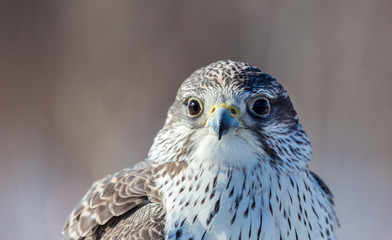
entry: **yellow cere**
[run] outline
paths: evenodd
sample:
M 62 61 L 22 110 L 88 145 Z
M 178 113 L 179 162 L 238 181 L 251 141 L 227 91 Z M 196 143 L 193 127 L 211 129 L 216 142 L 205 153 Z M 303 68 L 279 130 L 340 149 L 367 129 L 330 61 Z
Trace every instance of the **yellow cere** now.
M 237 108 L 230 105 L 224 104 L 216 104 L 211 108 L 210 113 L 209 119 L 213 117 L 216 110 L 216 109 L 221 108 L 227 108 L 225 109 L 229 110 L 231 117 L 235 118 L 240 124 L 241 128 L 243 126 L 243 122 L 238 118 L 239 116 L 239 112 Z M 207 122 L 208 124 L 208 121 Z

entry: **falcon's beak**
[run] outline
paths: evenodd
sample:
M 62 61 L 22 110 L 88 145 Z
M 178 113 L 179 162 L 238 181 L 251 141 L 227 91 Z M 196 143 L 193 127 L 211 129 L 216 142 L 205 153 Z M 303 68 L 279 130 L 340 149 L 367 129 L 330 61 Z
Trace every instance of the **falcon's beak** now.
M 219 141 L 223 135 L 229 132 L 230 130 L 233 131 L 237 130 L 240 126 L 240 122 L 237 118 L 239 113 L 237 109 L 231 106 L 223 105 L 216 105 L 211 108 L 210 113 L 210 118 L 207 124 L 211 130 L 217 134 L 218 138 Z

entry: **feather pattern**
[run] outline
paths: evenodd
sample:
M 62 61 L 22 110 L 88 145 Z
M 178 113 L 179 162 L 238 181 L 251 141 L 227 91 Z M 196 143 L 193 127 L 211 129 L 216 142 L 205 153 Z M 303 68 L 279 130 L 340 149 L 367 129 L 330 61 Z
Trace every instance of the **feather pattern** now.
M 174 103 L 170 108 L 164 125 L 155 138 L 146 160 L 95 182 L 87 193 L 71 213 L 63 229 L 64 240 L 90 239 L 112 240 L 117 239 L 277 239 L 323 239 L 336 240 L 335 228 L 339 223 L 333 208 L 333 196 L 326 184 L 315 174 L 309 171 L 308 166 L 312 153 L 312 147 L 286 91 L 274 78 L 249 64 L 227 60 L 213 63 L 196 71 L 183 83 L 178 92 Z M 224 119 L 236 124 L 224 126 L 234 127 L 224 132 L 219 130 L 219 138 L 215 131 L 222 125 L 218 120 L 215 128 L 209 128 L 216 107 L 226 108 L 219 112 L 226 114 Z M 258 99 L 268 99 L 268 113 L 263 115 L 255 115 L 254 104 Z M 188 104 L 190 99 L 197 99 L 199 107 L 191 109 L 198 114 L 191 117 Z
M 151 214 L 156 212 L 162 215 L 162 207 L 158 208 L 160 205 L 158 193 L 155 189 L 152 177 L 152 173 L 153 167 L 145 161 L 130 168 L 125 169 L 94 183 L 90 189 L 84 197 L 71 213 L 63 229 L 64 239 L 88 239 L 94 235 L 98 227 L 107 223 L 114 218 L 122 215 L 130 211 L 137 213 L 138 218 L 133 217 L 134 220 L 138 219 L 143 220 L 142 213 Z M 155 208 L 148 208 L 149 212 L 142 206 L 152 202 L 155 204 Z M 155 232 L 161 232 L 160 227 Z

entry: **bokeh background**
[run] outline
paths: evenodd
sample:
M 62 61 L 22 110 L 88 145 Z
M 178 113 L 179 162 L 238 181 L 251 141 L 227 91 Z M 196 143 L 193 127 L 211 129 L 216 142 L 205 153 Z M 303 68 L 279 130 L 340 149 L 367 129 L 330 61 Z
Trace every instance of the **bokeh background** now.
M 181 82 L 196 69 L 219 59 L 230 59 L 248 62 L 275 76 L 287 89 L 314 147 L 314 156 L 310 167 L 324 179 L 335 195 L 336 209 L 342 225 L 338 230 L 339 239 L 392 239 L 392 127 L 392 30 L 392 2 L 388 0 L 305 0 L 283 1 L 278 0 L 206 1 L 119 1 L 115 0 L 19 1 L 1 0 L 0 8 L 0 239 L 61 239 L 61 228 L 67 215 L 90 186 L 93 181 L 144 159 L 156 133 L 162 126 L 168 109 Z

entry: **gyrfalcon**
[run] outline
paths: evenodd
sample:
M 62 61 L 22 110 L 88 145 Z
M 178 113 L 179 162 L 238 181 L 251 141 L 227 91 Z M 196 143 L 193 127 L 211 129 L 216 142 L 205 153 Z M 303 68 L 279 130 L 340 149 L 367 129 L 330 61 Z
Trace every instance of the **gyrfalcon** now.
M 307 168 L 312 154 L 311 144 L 300 123 L 287 92 L 276 79 L 247 63 L 226 60 L 216 62 L 199 69 L 183 82 L 169 111 L 164 125 L 157 135 L 146 159 L 139 163 L 95 182 L 69 216 L 63 229 L 64 239 L 245 239 L 313 239 L 336 239 L 335 230 L 338 221 L 333 209 L 333 197 L 325 183 Z

